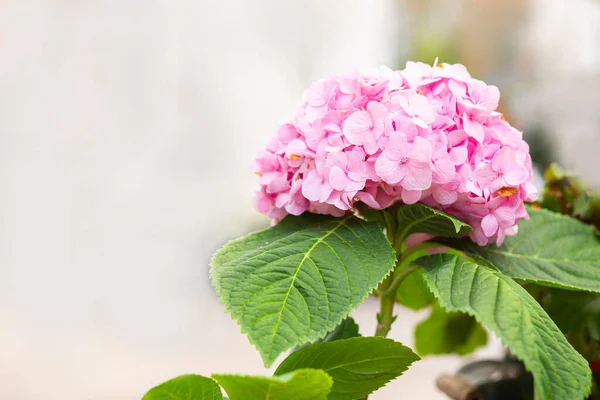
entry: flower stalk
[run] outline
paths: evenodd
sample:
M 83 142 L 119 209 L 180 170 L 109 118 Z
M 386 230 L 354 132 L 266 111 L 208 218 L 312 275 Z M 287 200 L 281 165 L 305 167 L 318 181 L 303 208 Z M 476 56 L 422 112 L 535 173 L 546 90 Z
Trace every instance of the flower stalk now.
M 375 332 L 375 336 L 379 336 L 386 337 L 391 329 L 391 326 L 397 317 L 394 314 L 394 306 L 398 289 L 405 278 L 419 267 L 414 264 L 408 264 L 413 258 L 414 254 L 421 250 L 437 245 L 426 242 L 407 249 L 403 249 L 403 244 L 404 238 L 398 239 L 392 226 L 387 226 L 387 233 L 388 239 L 396 251 L 396 255 L 397 259 L 396 266 L 390 275 L 381 282 L 378 288 L 378 292 L 380 300 L 380 309 L 377 318 L 378 323 Z
M 375 332 L 375 336 L 379 336 L 386 337 L 390 330 L 391 326 L 395 319 L 393 312 L 396 292 L 391 293 L 389 289 L 394 281 L 394 275 L 392 272 L 379 286 L 380 310 L 377 316 L 378 322 L 377 327 Z

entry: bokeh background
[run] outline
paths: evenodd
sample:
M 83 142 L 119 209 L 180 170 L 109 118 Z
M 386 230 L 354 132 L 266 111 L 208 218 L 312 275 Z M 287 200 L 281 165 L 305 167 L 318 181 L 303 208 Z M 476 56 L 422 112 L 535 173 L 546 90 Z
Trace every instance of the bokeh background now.
M 600 0 L 260 0 L 4 0 L 0 2 L 0 398 L 8 400 L 137 400 L 153 385 L 182 373 L 238 372 L 252 374 L 266 373 L 259 356 L 216 300 L 207 275 L 211 253 L 229 239 L 268 224 L 252 207 L 252 195 L 258 183 L 249 169 L 254 156 L 281 123 L 290 116 L 306 85 L 324 75 L 383 64 L 400 69 L 406 60 L 463 62 L 473 75 L 501 87 L 502 108 L 514 125 L 524 130 L 540 169 L 554 158 L 597 188 L 600 184 Z M 371 397 L 375 400 L 404 398 L 443 399 L 432 384 L 436 374 L 454 371 L 466 361 L 453 357 L 431 357 L 413 366 L 405 375 Z M 392 336 L 411 346 L 413 325 L 428 314 L 400 308 Z M 374 331 L 375 301 L 368 301 L 354 313 L 364 334 Z M 501 344 L 494 340 L 470 359 L 501 354 Z

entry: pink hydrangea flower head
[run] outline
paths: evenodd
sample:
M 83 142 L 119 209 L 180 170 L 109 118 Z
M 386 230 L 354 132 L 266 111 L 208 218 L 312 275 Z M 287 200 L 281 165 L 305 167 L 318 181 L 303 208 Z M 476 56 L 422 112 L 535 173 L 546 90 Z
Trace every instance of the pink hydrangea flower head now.
M 472 226 L 471 239 L 482 246 L 494 240 L 499 246 L 505 237 L 516 234 L 518 221 L 528 216 L 523 202 L 536 200 L 536 191 L 532 184 L 532 168 L 528 145 L 523 141 L 521 133 L 504 120 L 496 110 L 500 94 L 497 88 L 471 77 L 464 66 L 445 64 L 431 65 L 409 62 L 404 70 L 394 71 L 384 67 L 377 70 L 330 77 L 314 83 L 307 89 L 292 121 L 283 124 L 264 150 L 257 157 L 254 167 L 261 186 L 256 196 L 256 207 L 276 222 L 288 214 L 298 215 L 309 212 L 341 216 L 355 211 L 358 201 L 374 209 L 384 209 L 397 203 L 404 204 L 423 203 L 458 217 Z

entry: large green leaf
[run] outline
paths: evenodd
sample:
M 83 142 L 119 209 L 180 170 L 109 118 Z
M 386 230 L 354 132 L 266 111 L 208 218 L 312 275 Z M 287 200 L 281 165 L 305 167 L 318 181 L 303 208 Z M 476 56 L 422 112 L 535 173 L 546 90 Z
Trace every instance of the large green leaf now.
M 338 325 L 350 311 L 357 307 L 390 271 L 395 263 L 394 251 L 377 223 L 364 221 L 355 217 L 335 218 L 306 213 L 299 217 L 289 216 L 273 227 L 230 242 L 216 253 L 212 261 L 213 282 L 222 301 L 260 352 L 266 365 L 270 365 L 283 351 L 308 342 L 312 342 L 324 336 Z
M 584 224 L 573 218 L 546 210 L 529 208 L 530 221 L 519 222 L 519 233 L 515 236 L 506 238 L 502 246 L 489 245 L 482 248 L 469 241 L 460 241 L 451 245 L 466 252 L 480 256 L 490 262 L 505 274 L 513 278 L 540 284 L 565 288 L 600 292 L 600 240 L 594 228 Z
M 399 208 L 397 214 L 397 234 L 398 242 L 401 243 L 410 235 L 414 233 L 425 233 L 437 236 L 450 237 L 454 237 L 461 236 L 471 231 L 471 227 L 458 219 L 443 212 L 422 204 L 413 204 L 411 205 L 405 205 Z
M 424 280 L 423 276 L 424 272 L 421 268 L 406 276 L 402 282 L 396 295 L 396 301 L 405 306 L 414 310 L 420 310 L 430 305 L 433 301 L 434 297 Z
M 468 314 L 461 312 L 449 312 L 440 306 L 438 302 L 434 302 L 430 316 L 416 326 L 415 333 L 415 347 L 417 352 L 420 356 L 455 353 L 461 355 L 465 355 L 470 353 L 480 346 L 484 346 L 487 342 L 487 333 L 477 321 L 475 318 Z
M 327 373 L 321 370 L 313 369 L 299 369 L 288 374 L 279 376 L 269 377 L 217 374 L 212 376 L 225 390 L 231 400 L 324 400 L 328 399 L 328 394 L 332 385 L 332 379 Z
M 222 400 L 223 398 L 220 388 L 213 379 L 197 375 L 183 375 L 167 381 L 153 388 L 146 393 L 142 400 Z
M 448 254 L 427 256 L 416 261 L 428 270 L 425 276 L 428 284 L 442 306 L 450 311 L 460 311 L 470 313 L 499 337 L 533 374 L 537 399 L 577 400 L 584 399 L 591 391 L 591 372 L 587 362 L 567 341 L 562 333 L 537 302 L 529 295 L 525 289 L 510 278 L 487 266 L 477 264 L 466 258 Z
M 333 384 L 328 400 L 351 400 L 361 398 L 376 390 L 402 374 L 413 362 L 420 358 L 408 348 L 393 340 L 380 337 L 358 337 L 326 343 L 315 343 L 307 346 L 289 355 L 276 370 L 275 375 L 285 374 L 300 368 L 316 368 L 324 370 L 333 378 Z

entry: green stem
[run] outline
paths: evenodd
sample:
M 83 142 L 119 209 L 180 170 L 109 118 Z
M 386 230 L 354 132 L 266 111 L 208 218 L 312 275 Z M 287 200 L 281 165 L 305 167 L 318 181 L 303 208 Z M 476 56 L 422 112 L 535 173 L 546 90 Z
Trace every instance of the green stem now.
M 380 301 L 380 310 L 378 314 L 378 322 L 374 336 L 386 337 L 391 329 L 391 326 L 395 319 L 393 312 L 395 302 L 396 292 L 391 293 L 390 288 L 395 280 L 395 269 L 386 279 L 379 284 L 378 290 Z M 368 400 L 368 395 L 360 400 Z
M 378 291 L 380 302 L 380 309 L 377 318 L 378 322 L 375 335 L 385 337 L 387 336 L 395 319 L 393 312 L 397 292 L 403 280 L 412 272 L 419 268 L 417 265 L 409 264 L 416 253 L 422 250 L 433 247 L 439 247 L 440 245 L 433 243 L 425 242 L 402 251 L 403 241 L 399 241 L 395 236 L 393 227 L 388 223 L 387 229 L 388 233 L 388 239 L 396 251 L 397 262 L 396 266 L 390 275 L 379 284 Z
M 400 271 L 394 278 L 387 290 L 395 299 L 398 290 L 403 280 L 411 273 L 419 268 L 419 266 L 414 264 L 410 264 L 401 269 Z
M 394 270 L 384 281 L 380 283 L 378 291 L 380 299 L 380 310 L 378 314 L 378 324 L 376 329 L 375 336 L 379 336 L 386 337 L 390 330 L 395 318 L 393 314 L 393 310 L 396 299 L 396 295 L 399 287 L 403 280 L 412 272 L 419 268 L 417 265 L 411 264 L 402 269 L 397 275 Z
M 378 314 L 378 324 L 376 329 L 375 336 L 381 336 L 386 337 L 390 330 L 395 318 L 393 314 L 393 310 L 396 299 L 396 295 L 400 285 L 405 278 L 412 272 L 419 268 L 417 265 L 408 265 L 401 270 L 398 274 L 395 273 L 396 269 L 383 281 L 379 285 L 378 291 L 380 299 L 380 310 Z
M 392 272 L 379 286 L 380 308 L 378 315 L 378 322 L 375 334 L 375 336 L 379 336 L 386 337 L 389 332 L 394 321 L 393 309 L 395 301 L 395 294 L 390 296 L 389 288 L 394 280 L 394 273 Z
M 375 332 L 375 336 L 387 337 L 395 318 L 393 311 L 397 292 L 400 285 L 405 278 L 412 272 L 419 267 L 415 265 L 405 265 L 410 256 L 421 250 L 439 245 L 431 243 L 423 243 L 406 250 L 402 253 L 401 249 L 402 243 L 394 240 L 394 234 L 388 225 L 388 238 L 396 251 L 397 259 L 397 264 L 391 274 L 379 284 L 378 291 L 380 302 L 380 310 L 377 316 L 378 323 Z M 368 400 L 368 395 L 361 399 L 362 400 Z M 395 274 L 399 268 L 401 272 Z
M 434 248 L 444 248 L 446 247 L 438 243 L 428 242 L 424 242 L 408 248 L 401 254 L 400 261 L 401 265 L 404 265 L 413 260 L 411 258 L 417 258 L 422 255 L 416 254 L 423 250 Z

